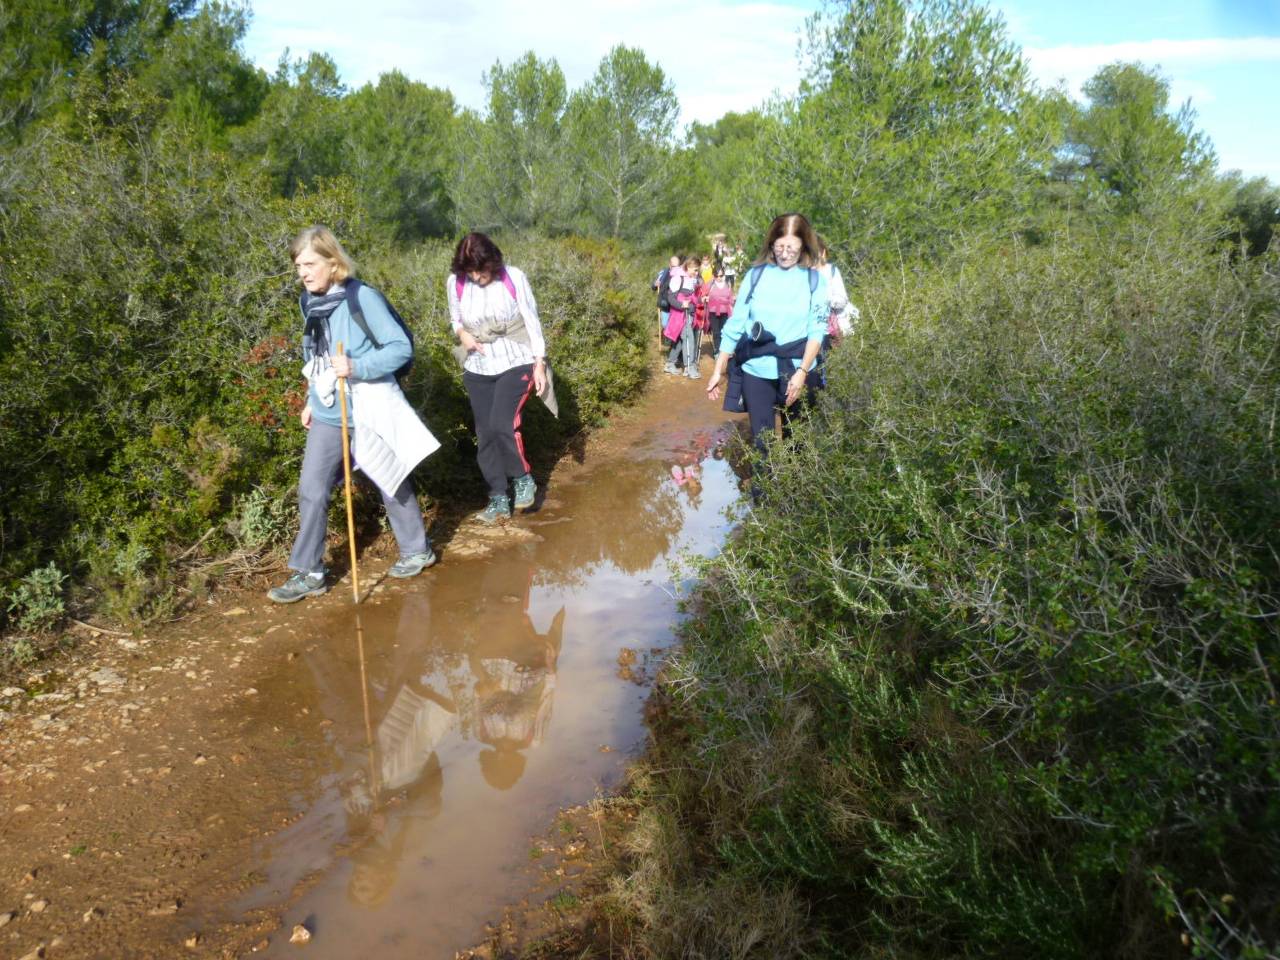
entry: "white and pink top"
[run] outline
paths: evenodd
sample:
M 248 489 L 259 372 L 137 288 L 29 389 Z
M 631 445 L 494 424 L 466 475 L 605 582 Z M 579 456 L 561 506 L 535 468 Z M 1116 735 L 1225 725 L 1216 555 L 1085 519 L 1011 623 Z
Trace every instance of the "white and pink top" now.
M 510 285 L 497 277 L 483 287 L 465 278 L 459 298 L 457 278 L 451 273 L 446 282 L 448 303 L 452 327 L 455 335 L 465 327 L 474 334 L 492 325 L 503 326 L 522 314 L 529 341 L 528 345 L 512 337 L 499 337 L 490 343 L 486 343 L 484 352 L 473 351 L 468 354 L 463 369 L 479 375 L 496 376 L 514 367 L 535 363 L 535 359 L 546 356 L 546 346 L 535 300 L 526 275 L 518 267 L 506 266 L 506 272 Z

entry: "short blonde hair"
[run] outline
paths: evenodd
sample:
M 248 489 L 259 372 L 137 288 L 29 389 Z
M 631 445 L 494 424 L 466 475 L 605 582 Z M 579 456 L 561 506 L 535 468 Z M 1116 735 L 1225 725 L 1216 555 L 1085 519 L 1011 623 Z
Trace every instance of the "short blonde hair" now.
M 305 250 L 311 250 L 330 263 L 333 268 L 333 283 L 342 283 L 357 273 L 356 265 L 329 228 L 322 225 L 315 225 L 301 231 L 294 239 L 290 246 L 291 261 L 295 261 Z

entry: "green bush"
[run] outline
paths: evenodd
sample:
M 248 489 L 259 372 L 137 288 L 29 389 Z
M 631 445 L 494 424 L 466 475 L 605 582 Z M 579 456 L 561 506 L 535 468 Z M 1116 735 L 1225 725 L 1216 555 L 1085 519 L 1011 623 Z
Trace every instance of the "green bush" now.
M 1277 714 L 1280 476 L 1274 417 L 1280 397 L 1280 286 L 1275 258 L 1241 264 L 1175 225 L 1114 223 L 1108 236 L 1058 236 L 1042 248 L 977 244 L 947 262 L 869 278 L 856 295 L 864 322 L 832 358 L 829 389 L 807 428 L 776 451 L 765 503 L 709 569 L 698 613 L 665 683 L 680 744 L 658 752 L 651 801 L 695 853 L 665 881 L 642 869 L 626 895 L 665 930 L 691 928 L 682 903 L 702 903 L 704 929 L 720 921 L 704 909 L 707 891 L 751 878 L 760 900 L 804 898 L 808 920 L 790 955 L 1153 957 L 1178 952 L 1184 933 L 1197 955 L 1260 955 L 1280 942 L 1280 718 Z
M 350 180 L 323 181 L 285 201 L 271 197 L 266 183 L 207 145 L 197 132 L 165 119 L 155 98 L 129 80 L 82 86 L 72 123 L 48 128 L 8 172 L 8 202 L 0 212 L 0 448 L 8 468 L 0 482 L 0 583 L 15 583 L 25 570 L 53 561 L 92 592 L 76 597 L 130 623 L 160 615 L 180 601 L 171 582 L 197 543 L 207 557 L 284 542 L 304 438 L 296 418 L 305 397 L 300 370 L 297 286 L 287 259 L 288 242 L 300 227 L 319 222 L 330 225 L 416 329 L 419 355 L 407 390 L 446 447 L 418 472 L 423 489 L 435 498 L 478 487 L 466 398 L 453 357 L 443 293 L 449 251 L 443 242 L 394 253 L 375 244 Z M 614 246 L 530 240 L 512 244 L 512 261 L 528 268 L 548 331 L 563 416 L 556 423 L 533 403 L 528 427 L 543 468 L 578 434 L 635 393 L 645 373 L 639 306 L 621 276 L 623 254 Z
M 237 541 L 248 551 L 257 552 L 267 548 L 287 545 L 296 534 L 298 521 L 296 506 L 283 497 L 273 497 L 261 487 L 257 487 L 238 500 L 233 521 Z
M 7 609 L 14 619 L 19 630 L 28 633 L 42 633 L 55 627 L 65 614 L 63 586 L 67 578 L 53 563 L 28 573 L 9 594 Z

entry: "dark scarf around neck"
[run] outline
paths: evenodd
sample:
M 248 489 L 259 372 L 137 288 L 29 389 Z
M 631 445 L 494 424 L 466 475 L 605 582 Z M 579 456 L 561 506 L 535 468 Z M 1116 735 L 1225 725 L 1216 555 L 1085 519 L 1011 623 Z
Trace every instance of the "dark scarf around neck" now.
M 309 357 L 326 354 L 329 350 L 328 337 L 328 318 L 345 300 L 345 287 L 336 287 L 321 295 L 306 294 L 303 307 L 306 319 L 303 340 L 304 357 Z

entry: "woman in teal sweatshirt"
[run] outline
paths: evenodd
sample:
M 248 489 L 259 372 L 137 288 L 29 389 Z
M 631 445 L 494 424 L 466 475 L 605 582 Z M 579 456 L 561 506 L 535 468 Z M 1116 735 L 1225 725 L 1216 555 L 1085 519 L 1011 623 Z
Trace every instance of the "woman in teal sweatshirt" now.
M 774 434 L 777 412 L 782 414 L 784 427 L 795 404 L 805 392 L 807 376 L 815 364 L 825 335 L 828 306 L 827 278 L 815 269 L 819 261 L 819 245 L 814 231 L 803 214 L 793 213 L 776 217 L 767 231 L 760 257 L 743 278 L 737 302 L 722 332 L 716 363 L 706 391 L 710 399 L 717 400 L 727 372 L 731 374 L 726 409 L 747 412 L 754 445 L 767 456 L 768 438 Z M 759 488 L 753 484 L 753 497 L 759 497 Z

